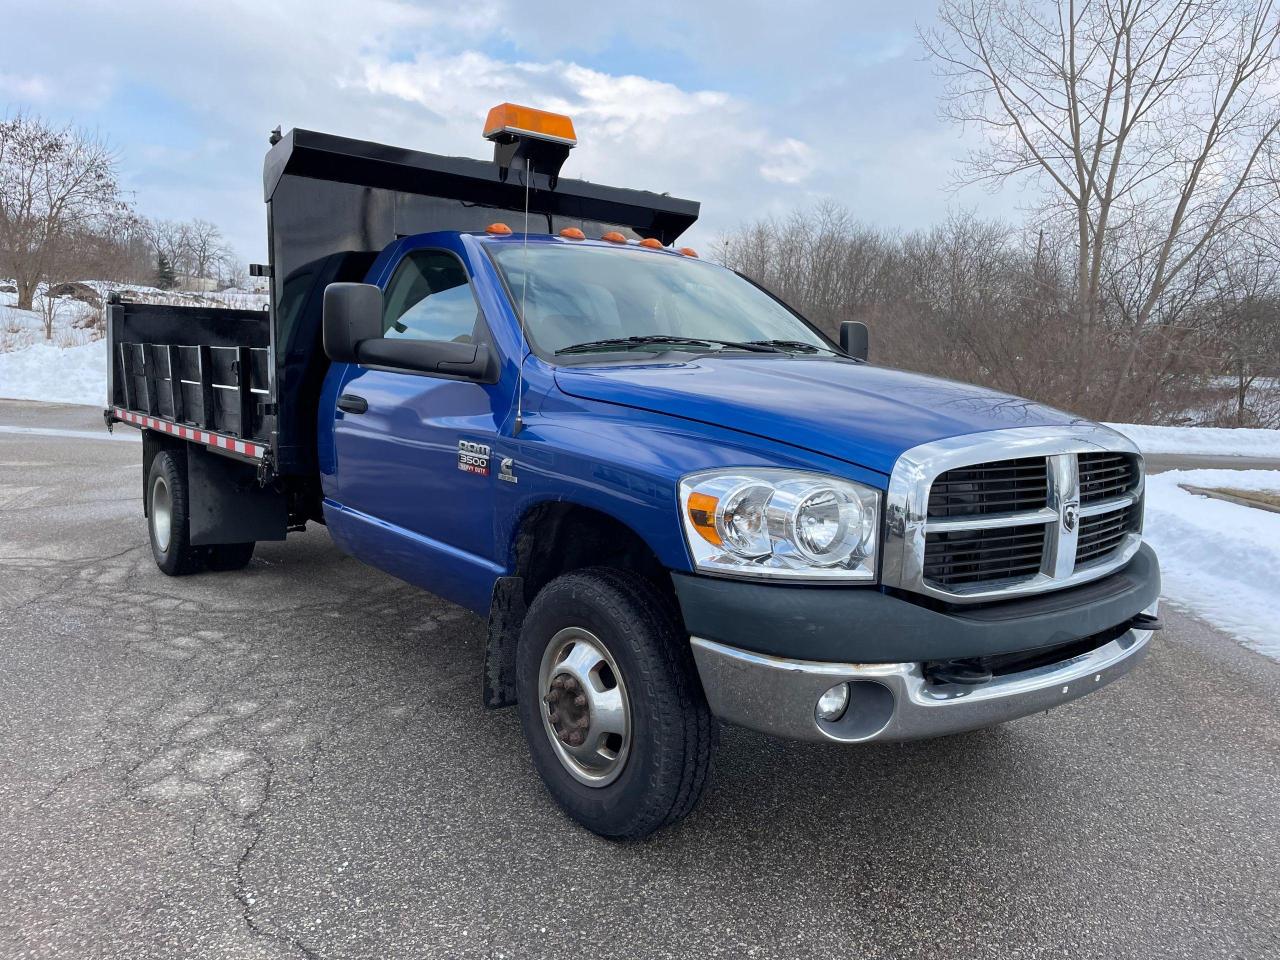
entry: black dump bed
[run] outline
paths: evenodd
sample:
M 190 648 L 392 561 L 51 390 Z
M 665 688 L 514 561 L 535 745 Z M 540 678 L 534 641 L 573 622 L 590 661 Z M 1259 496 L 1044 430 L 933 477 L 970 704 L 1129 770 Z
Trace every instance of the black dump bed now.
M 270 311 L 177 307 L 115 302 L 108 307 L 109 419 L 138 423 L 138 416 L 164 420 L 160 428 L 182 436 L 182 427 L 200 428 L 251 443 L 212 443 L 213 450 L 263 461 L 266 476 L 313 476 L 316 470 L 316 412 L 319 392 L 328 364 L 321 347 L 321 311 L 324 288 L 331 282 L 363 280 L 376 255 L 399 237 L 437 230 L 481 230 L 493 220 L 523 216 L 526 200 L 525 171 L 485 161 L 442 156 L 304 130 L 292 130 L 273 144 L 263 165 L 271 276 Z M 671 243 L 697 219 L 699 204 L 667 196 L 548 176 L 534 171 L 528 186 L 531 230 L 552 232 L 573 225 L 593 235 L 613 228 Z

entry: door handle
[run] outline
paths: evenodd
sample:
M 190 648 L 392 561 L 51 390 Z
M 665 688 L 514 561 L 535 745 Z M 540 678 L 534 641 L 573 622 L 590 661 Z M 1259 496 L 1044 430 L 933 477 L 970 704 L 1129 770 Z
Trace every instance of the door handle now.
M 343 394 L 338 398 L 337 407 L 344 411 L 355 414 L 362 414 L 368 411 L 368 403 L 364 398 L 353 394 Z

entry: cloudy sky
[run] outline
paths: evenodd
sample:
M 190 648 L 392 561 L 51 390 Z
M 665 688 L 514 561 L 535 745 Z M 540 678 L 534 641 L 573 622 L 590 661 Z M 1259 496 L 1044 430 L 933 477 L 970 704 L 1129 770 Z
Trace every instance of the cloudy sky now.
M 506 99 L 571 114 L 580 140 L 564 175 L 702 200 L 703 220 L 687 237 L 703 247 L 746 220 L 792 210 L 831 197 L 867 221 L 910 228 L 928 224 L 961 207 L 999 216 L 1011 213 L 1016 198 L 946 190 L 953 162 L 964 150 L 963 134 L 936 118 L 937 83 L 915 37 L 917 24 L 929 24 L 934 4 L 921 0 L 894 3 L 736 0 L 678 4 L 489 0 L 450 2 L 278 0 L 192 4 L 146 0 L 24 4 L 3 0 L 4 54 L 0 61 L 0 114 L 23 109 L 97 129 L 118 149 L 124 177 L 143 214 L 166 218 L 202 217 L 219 223 L 242 258 L 265 258 L 265 217 L 261 194 L 261 161 L 271 127 L 304 127 L 448 154 L 488 157 L 491 150 L 479 136 L 487 108 Z

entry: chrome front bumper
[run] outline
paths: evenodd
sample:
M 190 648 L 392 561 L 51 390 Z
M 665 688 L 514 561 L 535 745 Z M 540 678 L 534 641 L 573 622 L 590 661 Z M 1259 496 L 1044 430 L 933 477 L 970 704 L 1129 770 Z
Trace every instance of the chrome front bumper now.
M 791 660 L 750 652 L 696 637 L 690 639 L 708 704 L 719 718 L 754 729 L 794 739 L 853 743 L 931 738 L 981 728 L 1052 708 L 1093 692 L 1130 671 L 1147 653 L 1151 632 L 1132 629 L 1116 639 L 1074 658 L 1017 673 L 998 676 L 978 686 L 928 682 L 919 663 L 852 664 Z M 839 682 L 850 682 L 850 703 L 844 715 L 835 722 L 819 721 L 815 712 L 817 699 Z

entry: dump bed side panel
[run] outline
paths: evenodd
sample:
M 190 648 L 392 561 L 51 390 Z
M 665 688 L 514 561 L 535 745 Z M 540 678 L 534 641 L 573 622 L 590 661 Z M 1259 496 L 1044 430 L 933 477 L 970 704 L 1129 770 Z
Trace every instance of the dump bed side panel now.
M 203 441 L 212 448 L 238 453 L 248 448 L 221 440 L 254 441 L 254 449 L 268 443 L 275 426 L 269 316 L 266 311 L 156 305 L 114 300 L 107 307 L 108 401 L 114 419 L 146 427 L 156 420 L 156 429 L 185 438 L 182 428 L 191 428 L 211 438 Z

